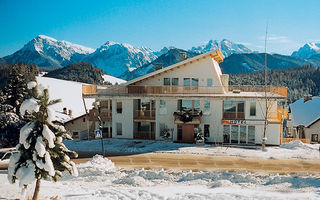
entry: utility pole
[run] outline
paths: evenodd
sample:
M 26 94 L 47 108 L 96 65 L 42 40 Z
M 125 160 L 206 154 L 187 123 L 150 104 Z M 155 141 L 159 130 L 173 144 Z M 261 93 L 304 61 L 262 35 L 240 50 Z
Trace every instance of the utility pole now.
M 268 107 L 267 90 L 267 36 L 268 26 L 268 22 L 266 26 L 265 43 L 265 68 L 264 72 L 265 86 L 265 110 L 265 116 L 264 129 L 262 141 L 262 151 L 264 151 L 266 143 L 266 131 L 267 127 L 268 113 Z

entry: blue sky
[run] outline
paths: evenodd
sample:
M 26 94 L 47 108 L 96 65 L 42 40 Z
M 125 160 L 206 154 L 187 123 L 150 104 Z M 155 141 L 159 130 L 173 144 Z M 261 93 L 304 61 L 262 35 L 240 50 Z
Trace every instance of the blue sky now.
M 223 0 L 200 0 L 196 1 L 186 0 L 136 0 L 117 0 L 113 1 L 103 0 L 78 1 L 64 0 L 39 1 L 33 0 L 0 0 L 0 58 L 16 51 L 33 38 L 41 34 L 50 36 L 59 40 L 64 40 L 90 47 L 96 48 L 108 41 L 122 42 L 131 44 L 135 46 L 146 46 L 156 50 L 160 49 L 164 46 L 173 46 L 186 49 L 203 44 L 212 38 L 220 40 L 224 38 L 241 43 L 254 50 L 263 51 L 266 23 L 269 23 L 267 52 L 274 52 L 284 54 L 290 54 L 307 42 L 320 42 L 320 0 Z

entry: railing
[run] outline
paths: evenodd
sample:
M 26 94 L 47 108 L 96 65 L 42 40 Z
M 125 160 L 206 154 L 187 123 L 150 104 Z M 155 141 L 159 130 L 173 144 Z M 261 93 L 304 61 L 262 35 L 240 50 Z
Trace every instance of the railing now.
M 222 94 L 225 92 L 231 92 L 235 90 L 239 90 L 241 92 L 265 92 L 265 86 L 238 86 L 234 85 L 226 86 L 209 86 L 211 87 L 203 86 L 139 86 L 135 85 L 123 86 L 112 86 L 114 87 L 106 86 L 82 85 L 82 91 L 83 95 L 116 95 L 139 94 Z M 287 98 L 287 88 L 279 87 L 272 87 L 267 87 L 267 92 L 273 94 L 279 95 Z
M 155 138 L 155 132 L 143 131 L 135 131 L 134 134 L 134 139 L 143 139 L 154 140 Z
M 223 119 L 225 119 L 232 120 L 230 119 L 239 120 L 244 120 L 245 118 L 245 113 L 243 112 L 223 112 Z
M 292 141 L 299 140 L 304 143 L 308 143 L 309 145 L 310 141 L 311 140 L 304 138 L 305 139 L 295 138 L 282 138 L 282 143 L 287 143 Z
M 155 110 L 135 110 L 134 115 L 134 119 L 139 120 L 155 120 Z
M 111 110 L 103 109 L 100 110 L 100 114 L 99 111 L 96 109 L 92 109 L 90 110 L 89 111 L 89 120 L 92 121 L 99 121 L 98 117 L 100 116 L 101 121 L 111 121 L 112 119 L 112 114 Z
M 229 85 L 229 91 L 240 90 L 242 92 L 265 92 L 265 87 L 263 86 L 251 86 L 249 85 L 245 86 L 239 85 L 241 86 L 233 85 Z M 283 87 L 276 87 L 268 86 L 266 89 L 268 93 L 277 94 L 281 96 L 287 97 L 287 88 Z

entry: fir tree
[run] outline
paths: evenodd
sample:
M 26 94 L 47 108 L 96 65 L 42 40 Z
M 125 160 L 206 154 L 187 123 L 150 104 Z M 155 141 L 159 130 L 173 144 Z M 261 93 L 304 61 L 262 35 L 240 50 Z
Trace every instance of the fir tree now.
M 61 177 L 63 171 L 67 171 L 75 176 L 78 173 L 74 163 L 69 159 L 77 157 L 76 153 L 67 149 L 65 145 L 62 142 L 63 139 L 72 139 L 62 126 L 59 126 L 52 124 L 52 112 L 49 107 L 61 101 L 59 100 L 53 100 L 49 101 L 49 93 L 46 88 L 39 96 L 35 82 L 27 84 L 29 88 L 36 86 L 31 90 L 32 98 L 25 100 L 20 107 L 20 111 L 23 116 L 27 110 L 32 114 L 31 121 L 21 128 L 19 143 L 17 146 L 18 153 L 13 155 L 10 159 L 8 171 L 8 178 L 11 183 L 14 183 L 18 178 L 20 187 L 26 188 L 28 184 L 30 184 L 36 181 L 36 185 L 33 196 L 33 199 L 38 199 L 40 188 L 40 179 L 48 179 L 56 181 Z

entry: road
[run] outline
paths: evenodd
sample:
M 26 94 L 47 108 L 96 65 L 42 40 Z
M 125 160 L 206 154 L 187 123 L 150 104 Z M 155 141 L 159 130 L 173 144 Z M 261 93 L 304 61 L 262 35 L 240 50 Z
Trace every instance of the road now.
M 200 171 L 224 170 L 235 171 L 263 171 L 277 173 L 316 173 L 320 173 L 320 160 L 310 161 L 312 160 L 276 160 L 256 159 L 233 157 L 217 157 L 197 155 L 173 154 L 152 153 L 123 156 L 118 156 L 106 157 L 114 162 L 116 166 L 127 168 L 134 168 L 155 169 L 185 170 Z M 90 158 L 81 158 L 74 160 L 77 163 L 87 162 Z

